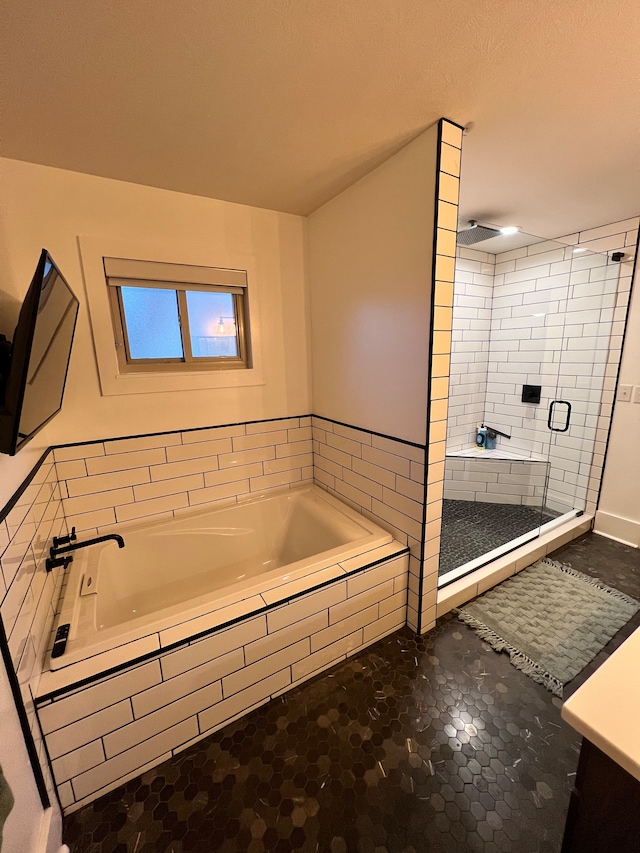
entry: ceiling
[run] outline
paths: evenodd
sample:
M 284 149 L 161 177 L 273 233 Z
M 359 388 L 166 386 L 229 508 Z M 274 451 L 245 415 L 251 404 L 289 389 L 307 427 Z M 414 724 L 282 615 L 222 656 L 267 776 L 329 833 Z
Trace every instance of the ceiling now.
M 1 155 L 142 184 L 306 215 L 351 184 L 444 115 L 463 126 L 474 123 L 464 140 L 461 218 L 519 225 L 531 233 L 554 237 L 640 213 L 640 6 L 636 0 L 292 0 L 4 0 L 0 53 Z

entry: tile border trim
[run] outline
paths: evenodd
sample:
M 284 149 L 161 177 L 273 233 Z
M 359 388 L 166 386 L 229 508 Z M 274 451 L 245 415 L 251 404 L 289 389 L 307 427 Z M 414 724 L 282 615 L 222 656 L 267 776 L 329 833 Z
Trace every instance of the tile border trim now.
M 405 445 L 414 447 L 422 450 L 426 450 L 426 445 L 393 436 L 337 420 L 318 414 L 312 414 L 310 417 L 322 420 L 360 432 L 397 442 Z
M 214 429 L 220 429 L 237 426 L 244 426 L 252 424 L 267 423 L 295 418 L 301 418 L 312 417 L 314 414 L 307 413 L 300 415 L 286 415 L 277 417 L 248 420 L 195 427 L 184 429 L 161 430 L 156 432 L 118 436 L 111 436 L 107 438 L 94 438 L 86 441 L 74 442 L 63 444 L 53 445 L 48 449 L 53 450 L 64 448 L 86 446 L 92 444 L 115 441 L 121 441 L 142 438 L 147 438 L 166 435 L 174 435 L 182 433 L 188 433 Z

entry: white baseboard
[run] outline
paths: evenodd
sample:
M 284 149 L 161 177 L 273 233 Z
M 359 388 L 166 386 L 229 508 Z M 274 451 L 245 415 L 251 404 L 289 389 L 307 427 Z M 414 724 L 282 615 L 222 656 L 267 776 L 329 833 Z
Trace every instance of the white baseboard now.
M 57 806 L 51 806 L 43 811 L 43 813 L 39 835 L 34 853 L 68 853 L 69 848 L 66 845 L 62 846 L 62 820 L 61 815 Z
M 51 806 L 43 811 L 40 829 L 34 853 L 48 853 L 49 845 L 49 833 L 51 826 L 52 810 Z
M 596 513 L 594 531 L 595 532 L 622 543 L 636 548 L 640 547 L 640 522 L 598 510 Z

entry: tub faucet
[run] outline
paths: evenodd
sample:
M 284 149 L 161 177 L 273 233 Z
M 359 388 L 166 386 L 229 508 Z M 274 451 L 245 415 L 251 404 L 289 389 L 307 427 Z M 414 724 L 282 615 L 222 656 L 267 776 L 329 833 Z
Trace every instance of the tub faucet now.
M 49 557 L 46 561 L 46 570 L 49 572 L 54 568 L 62 566 L 66 569 L 73 558 L 68 552 L 71 552 L 92 545 L 111 540 L 117 541 L 119 548 L 125 548 L 125 543 L 123 537 L 117 534 L 106 534 L 106 535 L 90 539 L 83 542 L 75 542 L 68 544 L 57 544 L 54 539 L 54 545 L 50 547 Z M 58 555 L 67 554 L 68 556 L 62 557 Z

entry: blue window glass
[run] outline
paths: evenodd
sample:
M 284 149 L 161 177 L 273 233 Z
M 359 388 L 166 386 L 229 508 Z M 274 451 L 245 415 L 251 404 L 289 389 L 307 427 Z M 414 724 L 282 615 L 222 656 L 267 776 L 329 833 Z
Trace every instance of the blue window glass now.
M 121 291 L 131 359 L 183 359 L 183 349 L 181 337 L 177 294 L 175 290 L 138 287 L 122 287 Z
M 193 358 L 235 357 L 239 354 L 233 294 L 201 291 L 186 291 L 192 351 Z

